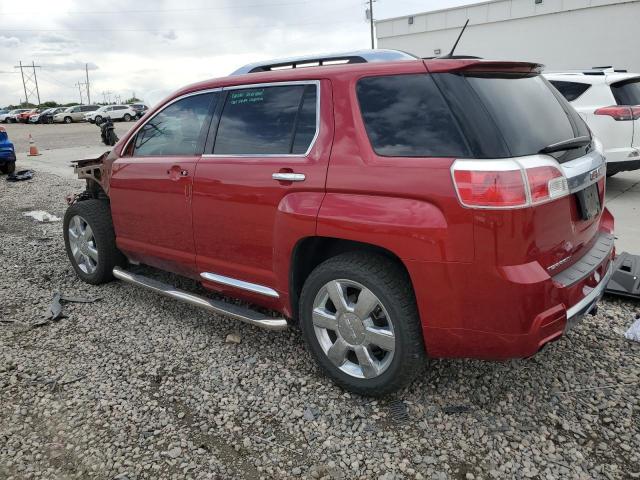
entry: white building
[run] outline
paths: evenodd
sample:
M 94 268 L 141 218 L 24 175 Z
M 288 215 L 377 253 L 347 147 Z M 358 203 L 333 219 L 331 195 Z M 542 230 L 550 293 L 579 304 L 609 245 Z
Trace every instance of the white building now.
M 534 61 L 545 64 L 547 70 L 583 69 L 598 66 L 610 66 L 627 69 L 631 72 L 640 72 L 640 0 L 492 0 L 483 3 L 376 21 L 378 47 L 403 50 L 424 57 L 438 56 L 449 52 L 466 20 L 469 19 L 469 24 L 456 50 L 455 54 L 474 55 L 489 59 Z

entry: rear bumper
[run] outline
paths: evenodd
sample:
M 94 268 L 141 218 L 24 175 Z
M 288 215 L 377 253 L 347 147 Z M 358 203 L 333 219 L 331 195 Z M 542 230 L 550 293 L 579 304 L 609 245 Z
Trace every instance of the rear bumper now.
M 534 355 L 546 344 L 557 339 L 594 309 L 604 292 L 612 273 L 614 250 L 611 242 L 604 254 L 578 278 L 561 284 L 559 275 L 552 277 L 537 263 L 491 269 L 482 269 L 473 264 L 441 264 L 409 263 L 408 267 L 414 286 L 428 288 L 416 288 L 416 296 L 423 326 L 424 339 L 428 355 L 432 357 L 499 359 L 522 358 Z

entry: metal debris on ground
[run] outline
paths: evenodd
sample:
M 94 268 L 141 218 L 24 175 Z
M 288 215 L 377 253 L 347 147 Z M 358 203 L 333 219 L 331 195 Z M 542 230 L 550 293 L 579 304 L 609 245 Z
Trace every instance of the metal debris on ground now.
M 633 341 L 640 342 L 640 314 L 636 314 L 635 320 L 629 329 L 625 332 L 625 338 Z
M 32 325 L 36 327 L 45 325 L 52 321 L 56 321 L 65 317 L 62 311 L 62 302 L 79 303 L 92 303 L 101 299 L 98 297 L 89 298 L 63 295 L 58 292 L 54 292 L 52 300 L 49 306 L 48 315 L 45 320 Z
M 20 181 L 29 180 L 33 178 L 34 172 L 33 170 L 21 170 L 8 175 L 6 179 L 9 182 L 16 182 Z
M 388 404 L 389 411 L 391 415 L 392 420 L 398 423 L 403 423 L 409 420 L 408 410 L 406 405 L 404 401 L 400 400 L 393 400 Z
M 42 210 L 35 210 L 33 211 L 25 212 L 23 215 L 34 219 L 42 223 L 54 222 L 62 219 L 54 215 Z
M 627 252 L 623 252 L 614 259 L 613 273 L 607 285 L 606 292 L 611 294 L 633 298 L 640 299 L 640 255 L 633 255 Z

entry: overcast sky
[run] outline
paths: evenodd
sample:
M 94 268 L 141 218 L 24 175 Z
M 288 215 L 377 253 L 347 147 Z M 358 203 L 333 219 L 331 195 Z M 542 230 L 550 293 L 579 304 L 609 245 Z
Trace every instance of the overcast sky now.
M 365 18 L 365 0 L 183 0 L 179 1 L 127 0 L 92 1 L 88 0 L 30 0 L 12 1 L 0 0 L 0 105 L 15 104 L 25 96 L 19 70 L 13 67 L 19 63 L 42 65 L 37 71 L 41 101 L 79 102 L 77 82 L 84 82 L 84 65 L 88 62 L 92 102 L 103 101 L 103 92 L 111 91 L 112 100 L 119 94 L 123 100 L 134 94 L 151 104 L 183 85 L 208 78 L 226 75 L 243 64 L 263 59 L 318 52 L 341 51 L 368 48 L 370 44 L 369 28 Z M 374 17 L 380 19 L 474 3 L 480 0 L 377 0 L 374 4 Z

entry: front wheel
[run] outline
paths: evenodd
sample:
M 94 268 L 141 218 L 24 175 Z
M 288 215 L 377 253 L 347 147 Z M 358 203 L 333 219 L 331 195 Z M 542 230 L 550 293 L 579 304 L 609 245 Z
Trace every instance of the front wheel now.
M 123 116 L 123 120 L 126 122 L 127 122 L 131 121 L 132 117 L 130 116 L 132 115 L 126 114 Z
M 96 285 L 107 282 L 113 279 L 112 271 L 115 266 L 124 264 L 124 255 L 116 248 L 115 238 L 110 209 L 108 203 L 104 201 L 92 199 L 78 202 L 70 206 L 65 213 L 63 225 L 63 231 L 66 251 L 69 259 L 78 277 L 85 282 Z
M 72 118 L 67 116 L 67 117 L 64 118 L 64 123 L 68 124 L 72 123 Z
M 323 371 L 339 385 L 348 390 L 365 396 L 382 396 L 407 386 L 420 371 L 424 361 L 424 348 L 421 326 L 411 284 L 407 274 L 400 265 L 384 256 L 360 253 L 347 253 L 329 259 L 315 269 L 305 282 L 300 299 L 300 316 L 302 332 L 308 347 Z

